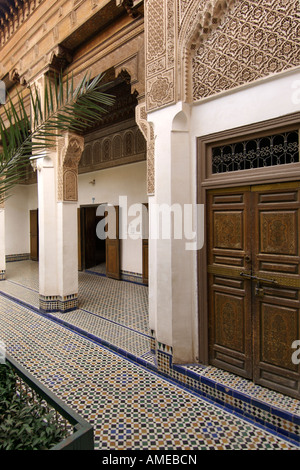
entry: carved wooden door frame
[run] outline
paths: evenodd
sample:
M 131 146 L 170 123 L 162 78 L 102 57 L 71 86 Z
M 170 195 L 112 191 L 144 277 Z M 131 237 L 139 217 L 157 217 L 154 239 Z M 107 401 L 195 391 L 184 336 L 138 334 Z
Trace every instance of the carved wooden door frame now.
M 244 138 L 252 138 L 258 135 L 262 135 L 287 129 L 300 129 L 300 112 L 278 118 L 216 133 L 197 138 L 197 204 L 203 204 L 206 208 L 207 198 L 207 191 L 211 189 L 223 188 L 227 188 L 252 184 L 256 185 L 264 183 L 280 183 L 286 181 L 300 181 L 300 163 L 283 166 L 260 168 L 246 171 L 232 172 L 228 174 L 214 175 L 210 172 L 211 158 L 211 148 L 214 144 L 230 140 L 232 141 Z M 208 365 L 209 361 L 208 326 L 208 292 L 207 269 L 207 243 L 205 238 L 203 248 L 197 252 L 197 270 L 198 300 L 199 362 Z

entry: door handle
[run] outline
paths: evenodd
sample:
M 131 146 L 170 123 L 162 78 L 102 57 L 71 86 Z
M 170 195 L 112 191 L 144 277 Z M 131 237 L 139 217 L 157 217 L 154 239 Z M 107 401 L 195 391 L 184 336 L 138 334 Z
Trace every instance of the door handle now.
M 255 280 L 259 282 L 257 283 L 264 282 L 269 283 L 277 285 L 278 283 L 279 282 L 274 279 L 267 279 L 259 277 L 255 275 L 253 275 L 243 272 L 241 272 L 240 275 L 241 276 L 251 280 Z

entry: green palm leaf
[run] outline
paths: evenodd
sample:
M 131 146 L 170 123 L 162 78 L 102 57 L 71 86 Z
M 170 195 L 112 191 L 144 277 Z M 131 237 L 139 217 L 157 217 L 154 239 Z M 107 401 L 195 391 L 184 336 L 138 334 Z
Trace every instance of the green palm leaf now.
M 108 112 L 109 108 L 114 102 L 114 98 L 103 91 L 103 86 L 100 82 L 104 79 L 101 74 L 91 80 L 90 75 L 86 74 L 75 87 L 73 77 L 67 77 L 64 82 L 62 75 L 53 79 L 46 78 L 43 97 L 39 96 L 38 90 L 34 87 L 30 91 L 30 101 L 31 113 L 26 112 L 25 98 L 18 92 L 14 103 L 8 95 L 7 104 L 0 109 L 0 138 L 2 149 L 0 146 L 0 199 L 5 198 L 12 187 L 19 183 L 26 174 L 30 159 L 39 157 L 44 154 L 47 149 L 52 148 L 56 141 L 57 136 L 63 132 L 70 131 L 76 133 L 81 133 L 99 121 L 104 113 Z

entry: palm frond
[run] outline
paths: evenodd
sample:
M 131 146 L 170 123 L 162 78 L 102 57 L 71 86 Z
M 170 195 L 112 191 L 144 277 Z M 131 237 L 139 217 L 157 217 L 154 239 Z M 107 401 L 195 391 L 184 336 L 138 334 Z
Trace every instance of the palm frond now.
M 101 90 L 102 73 L 91 80 L 90 74 L 85 74 L 75 88 L 73 75 L 64 81 L 62 75 L 54 79 L 46 78 L 43 95 L 40 96 L 37 88 L 33 87 L 29 91 L 31 113 L 27 113 L 24 97 L 18 92 L 14 102 L 8 95 L 7 104 L 0 109 L 0 138 L 2 149 L 0 146 L 0 199 L 6 197 L 8 191 L 24 177 L 28 169 L 28 164 L 31 158 L 38 158 L 54 145 L 56 137 L 64 132 L 69 131 L 76 133 L 81 133 L 95 124 L 114 102 L 114 97 Z

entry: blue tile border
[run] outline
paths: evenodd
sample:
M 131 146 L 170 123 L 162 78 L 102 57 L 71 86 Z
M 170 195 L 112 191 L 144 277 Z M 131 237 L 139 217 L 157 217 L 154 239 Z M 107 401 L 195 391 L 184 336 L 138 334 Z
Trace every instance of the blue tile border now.
M 121 277 L 120 279 L 121 281 L 130 283 L 146 287 L 148 287 L 148 285 L 144 283 L 142 277 L 138 276 L 133 273 L 132 274 L 128 274 L 128 272 L 121 271 Z M 99 276 L 103 277 L 107 277 L 105 273 L 102 273 L 95 271 L 91 268 L 84 270 L 85 273 Z
M 298 427 L 300 423 L 300 416 L 278 408 L 269 404 L 265 403 L 260 400 L 233 389 L 229 386 L 221 384 L 208 377 L 202 376 L 192 371 L 187 371 L 184 366 L 176 365 L 172 365 L 172 358 L 169 354 L 159 350 L 159 355 L 169 356 L 168 361 L 171 371 L 173 370 L 181 375 L 189 377 L 199 384 L 199 387 L 187 386 L 200 396 L 206 395 L 205 396 L 230 409 L 239 415 L 239 416 L 246 417 L 254 423 L 258 423 L 275 432 L 280 436 L 286 438 L 296 445 L 300 447 L 300 435 L 294 433 L 267 421 L 252 414 L 246 410 L 242 410 L 236 406 L 226 402 L 225 400 L 213 395 L 213 390 L 220 392 L 225 396 L 234 398 L 243 404 L 249 405 L 256 408 L 258 411 L 261 410 L 269 413 L 270 417 L 277 417 Z M 211 389 L 212 393 L 204 392 L 199 389 L 201 385 L 205 385 Z M 168 376 L 167 372 L 159 371 L 166 376 Z M 182 380 L 174 379 L 177 382 L 182 382 Z
M 186 383 L 183 379 L 185 376 L 194 380 L 200 385 L 205 385 L 211 390 L 215 390 L 262 410 L 296 425 L 300 425 L 300 416 L 285 411 L 264 403 L 256 399 L 217 382 L 208 377 L 202 376 L 193 371 L 185 369 L 182 365 L 172 365 L 172 357 L 170 353 L 163 351 L 163 345 L 160 344 L 159 355 L 163 357 L 167 363 L 167 367 L 182 377 L 173 377 L 170 372 L 159 368 L 159 360 L 156 356 L 154 360 L 154 364 L 146 360 L 112 344 L 64 320 L 53 315 L 48 311 L 43 311 L 38 308 L 33 306 L 6 293 L 0 292 L 1 295 L 18 304 L 44 317 L 93 342 L 150 371 L 200 398 L 205 399 L 211 403 L 217 405 L 235 415 L 270 432 L 278 437 L 286 440 L 300 448 L 300 436 L 279 427 L 247 412 L 242 410 L 237 407 L 206 391 L 201 390 L 197 387 Z
M 62 297 L 60 296 L 50 296 L 39 295 L 39 300 L 40 310 L 46 312 L 57 312 L 66 313 L 74 310 L 78 308 L 78 293 Z

